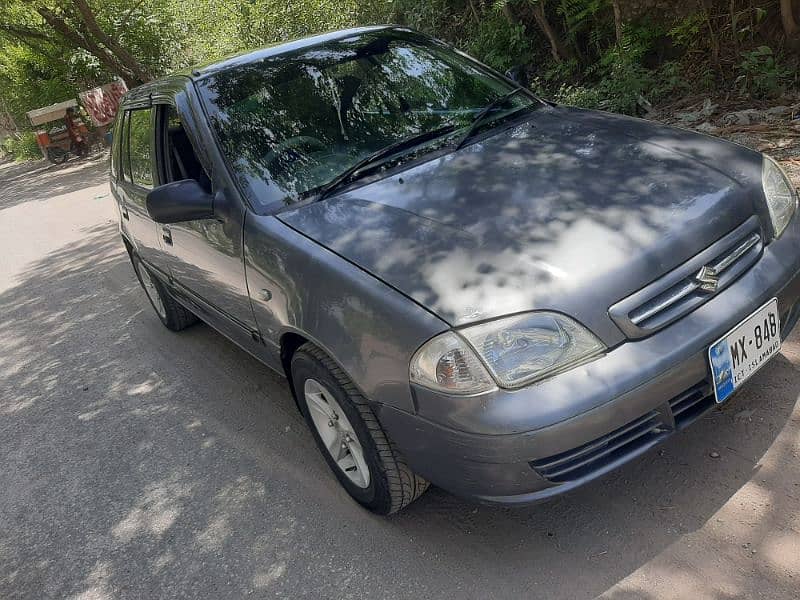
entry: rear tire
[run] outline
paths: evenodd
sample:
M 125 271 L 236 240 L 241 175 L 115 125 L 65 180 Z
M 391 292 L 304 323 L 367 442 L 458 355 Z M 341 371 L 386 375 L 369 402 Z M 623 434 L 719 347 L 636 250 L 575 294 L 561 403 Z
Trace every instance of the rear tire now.
M 429 483 L 412 471 L 399 451 L 383 430 L 368 402 L 334 361 L 312 343 L 306 343 L 297 350 L 291 360 L 292 383 L 301 410 L 321 452 L 340 483 L 355 500 L 374 513 L 386 515 L 399 511 L 420 496 L 428 487 Z
M 180 331 L 190 326 L 199 320 L 196 316 L 181 305 L 172 297 L 158 277 L 152 274 L 136 253 L 129 250 L 131 261 L 138 279 L 157 315 L 164 326 L 173 331 Z
M 60 148 L 56 147 L 52 147 L 47 149 L 47 156 L 48 160 L 54 164 L 62 164 L 67 160 L 68 156 L 68 152 Z

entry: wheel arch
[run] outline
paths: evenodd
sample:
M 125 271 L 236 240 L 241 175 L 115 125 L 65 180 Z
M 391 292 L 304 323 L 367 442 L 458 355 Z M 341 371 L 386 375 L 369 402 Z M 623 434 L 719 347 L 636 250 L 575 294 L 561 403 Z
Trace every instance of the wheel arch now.
M 302 345 L 311 341 L 306 337 L 294 331 L 288 331 L 283 334 L 280 339 L 280 361 L 283 368 L 284 374 L 289 384 L 290 390 L 296 405 L 299 409 L 298 399 L 294 389 L 291 367 L 291 361 L 294 354 Z
M 132 259 L 134 252 L 135 254 L 135 249 L 134 245 L 130 239 L 128 239 L 128 235 L 124 232 L 121 232 L 121 237 L 126 250 Z
M 301 331 L 294 330 L 290 330 L 283 333 L 280 338 L 280 359 L 284 374 L 289 384 L 290 390 L 299 410 L 298 400 L 294 388 L 291 367 L 292 358 L 299 348 L 306 344 L 311 344 L 329 358 L 348 378 L 361 395 L 371 404 L 380 404 L 377 400 L 367 395 L 361 387 L 354 381 L 350 372 L 346 365 L 335 356 L 325 344 Z

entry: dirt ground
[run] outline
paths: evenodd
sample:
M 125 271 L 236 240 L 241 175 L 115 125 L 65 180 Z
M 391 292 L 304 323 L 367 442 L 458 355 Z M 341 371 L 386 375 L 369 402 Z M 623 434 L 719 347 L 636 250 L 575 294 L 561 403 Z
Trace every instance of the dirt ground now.
M 434 488 L 403 512 L 390 518 L 374 517 L 351 502 L 328 471 L 295 409 L 285 382 L 205 325 L 175 335 L 162 327 L 138 287 L 119 238 L 103 159 L 54 167 L 2 165 L 0 173 L 0 598 L 235 598 L 246 597 L 341 598 L 637 598 L 798 598 L 800 579 L 800 337 L 794 333 L 781 351 L 738 395 L 662 447 L 604 479 L 547 504 L 517 510 L 471 505 Z

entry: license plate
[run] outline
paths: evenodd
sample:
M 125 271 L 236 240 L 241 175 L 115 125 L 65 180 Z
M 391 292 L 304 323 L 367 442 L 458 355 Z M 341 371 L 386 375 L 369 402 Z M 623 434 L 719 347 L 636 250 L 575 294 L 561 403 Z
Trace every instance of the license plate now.
M 723 402 L 772 357 L 778 353 L 781 347 L 779 315 L 777 305 L 777 299 L 773 299 L 747 318 L 717 342 L 711 345 L 708 352 L 714 386 L 715 397 L 717 403 Z

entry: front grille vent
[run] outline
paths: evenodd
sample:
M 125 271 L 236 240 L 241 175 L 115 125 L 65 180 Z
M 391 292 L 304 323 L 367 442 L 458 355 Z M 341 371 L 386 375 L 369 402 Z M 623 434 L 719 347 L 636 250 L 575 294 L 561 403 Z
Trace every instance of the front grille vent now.
M 574 480 L 605 466 L 643 446 L 655 444 L 667 431 L 663 426 L 658 412 L 653 411 L 600 438 L 566 452 L 529 463 L 533 468 L 545 478 L 553 482 L 562 482 Z
M 605 472 L 645 451 L 676 431 L 688 426 L 715 405 L 715 401 L 711 384 L 705 380 L 681 392 L 657 409 L 651 411 L 607 434 L 567 451 L 529 462 L 530 466 L 544 478 L 554 483 L 564 483 Z
M 670 400 L 670 409 L 677 428 L 680 429 L 694 421 L 699 416 L 705 412 L 715 404 L 714 394 L 710 384 L 704 381 Z

